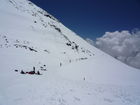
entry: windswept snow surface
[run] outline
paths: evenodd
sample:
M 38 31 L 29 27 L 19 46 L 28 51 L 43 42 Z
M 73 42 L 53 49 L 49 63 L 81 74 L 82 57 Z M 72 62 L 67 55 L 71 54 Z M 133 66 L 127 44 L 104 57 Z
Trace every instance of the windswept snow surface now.
M 25 0 L 0 0 L 0 105 L 140 105 L 140 71 L 136 69 L 130 67 L 126 65 L 106 54 L 94 47 L 90 45 L 85 41 L 58 21 L 58 20 L 46 12 L 29 1 Z M 42 75 L 38 75 L 20 74 L 21 70 L 28 72 L 33 70 L 33 67 L 35 67 L 37 73 L 38 69 Z M 45 65 L 45 70 L 40 69 Z M 15 72 L 16 69 L 19 72 Z

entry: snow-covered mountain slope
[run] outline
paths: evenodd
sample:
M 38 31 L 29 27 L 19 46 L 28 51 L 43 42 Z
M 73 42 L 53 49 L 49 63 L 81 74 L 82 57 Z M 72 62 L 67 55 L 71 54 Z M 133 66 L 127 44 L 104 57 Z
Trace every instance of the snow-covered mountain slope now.
M 35 5 L 31 2 L 26 0 L 0 0 L 0 105 L 140 105 L 140 71 L 136 69 L 130 67 L 126 65 L 106 54 L 94 47 L 90 45 L 85 41 L 73 32 L 67 28 L 55 18 L 51 15 L 45 11 Z M 33 67 L 35 67 L 35 72 L 39 71 L 42 75 L 30 75 L 29 72 L 33 70 Z M 28 73 L 24 74 L 19 73 L 23 70 L 23 71 Z

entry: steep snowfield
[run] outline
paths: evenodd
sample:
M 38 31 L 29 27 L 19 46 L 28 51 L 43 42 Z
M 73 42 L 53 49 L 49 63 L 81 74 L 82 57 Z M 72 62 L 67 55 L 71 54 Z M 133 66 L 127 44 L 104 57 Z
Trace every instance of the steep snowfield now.
M 136 69 L 130 67 L 126 65 L 106 54 L 102 52 L 96 48 L 90 45 L 85 41 L 73 32 L 68 29 L 55 18 L 29 1 L 25 0 L 0 0 L 0 105 L 140 105 L 140 71 Z M 37 71 L 35 72 L 40 71 L 41 75 L 20 74 L 21 70 L 28 72 L 33 70 L 33 65 Z M 19 72 L 15 72 L 16 69 Z M 44 70 L 40 70 L 43 68 Z

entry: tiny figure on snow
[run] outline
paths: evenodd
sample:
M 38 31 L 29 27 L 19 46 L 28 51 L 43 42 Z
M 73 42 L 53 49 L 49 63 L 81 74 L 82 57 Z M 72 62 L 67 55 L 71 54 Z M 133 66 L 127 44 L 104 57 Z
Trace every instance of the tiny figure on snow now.
M 33 67 L 33 74 L 35 74 L 35 67 Z
M 85 80 L 85 77 L 82 79 Z
M 22 69 L 20 73 L 22 74 L 26 74 L 25 73 Z
M 62 64 L 60 61 L 60 66 L 61 68 Z
M 35 72 L 35 67 L 33 67 L 33 71 Z
M 37 75 L 41 75 L 39 71 L 37 71 Z

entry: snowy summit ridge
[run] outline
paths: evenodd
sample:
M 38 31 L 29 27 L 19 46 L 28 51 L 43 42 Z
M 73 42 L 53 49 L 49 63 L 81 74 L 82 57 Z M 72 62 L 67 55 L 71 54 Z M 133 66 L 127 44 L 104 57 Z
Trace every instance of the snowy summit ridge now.
M 100 105 L 139 105 L 140 101 L 140 71 L 136 69 L 130 67 L 124 64 L 94 47 L 89 44 L 84 40 L 66 27 L 54 17 L 42 9 L 38 7 L 31 2 L 27 0 L 0 0 L 0 66 L 1 70 L 0 71 L 0 105 L 91 105 L 95 104 Z

